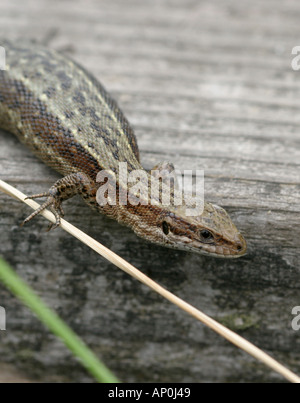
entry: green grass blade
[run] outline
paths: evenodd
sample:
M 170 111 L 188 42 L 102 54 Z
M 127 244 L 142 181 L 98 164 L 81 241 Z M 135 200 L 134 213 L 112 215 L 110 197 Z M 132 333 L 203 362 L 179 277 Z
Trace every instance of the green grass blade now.
M 74 355 L 78 357 L 82 363 L 98 382 L 109 383 L 119 382 L 118 380 L 104 364 L 100 362 L 94 354 L 72 330 L 49 308 L 45 304 L 35 293 L 12 269 L 0 256 L 0 278 L 10 291 L 32 310 L 41 321 L 45 325 L 57 336 L 61 338 L 65 345 L 72 351 Z

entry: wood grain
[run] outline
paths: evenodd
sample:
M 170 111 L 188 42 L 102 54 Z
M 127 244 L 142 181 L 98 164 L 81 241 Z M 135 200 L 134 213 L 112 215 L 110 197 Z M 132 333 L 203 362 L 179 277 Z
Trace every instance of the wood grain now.
M 89 210 L 80 199 L 69 200 L 65 205 L 67 219 L 106 245 L 182 298 L 229 326 L 300 374 L 300 333 L 292 330 L 292 307 L 299 305 L 300 199 L 300 114 L 300 71 L 293 71 L 291 49 L 299 44 L 300 4 L 295 0 L 217 1 L 176 0 L 152 1 L 91 0 L 57 1 L 42 0 L 38 2 L 26 0 L 0 3 L 0 38 L 32 38 L 64 51 L 82 64 L 98 78 L 116 99 L 135 129 L 144 166 L 149 168 L 162 160 L 171 160 L 180 169 L 205 169 L 206 199 L 224 206 L 248 240 L 248 256 L 235 261 L 218 260 L 160 248 L 143 242 L 127 229 Z M 0 253 L 83 338 L 122 381 L 230 382 L 235 381 L 281 381 L 279 377 L 214 334 L 88 250 L 59 229 L 50 234 L 44 233 L 47 223 L 40 217 L 21 230 L 19 224 L 29 212 L 27 208 L 0 194 Z M 0 303 L 7 311 L 7 332 L 1 332 L 0 353 L 3 361 L 11 362 L 35 379 L 62 381 L 92 381 L 58 341 L 53 338 L 23 306 L 1 287 Z M 0 177 L 29 194 L 46 190 L 59 176 L 33 157 L 13 136 L 2 131 L 0 135 Z

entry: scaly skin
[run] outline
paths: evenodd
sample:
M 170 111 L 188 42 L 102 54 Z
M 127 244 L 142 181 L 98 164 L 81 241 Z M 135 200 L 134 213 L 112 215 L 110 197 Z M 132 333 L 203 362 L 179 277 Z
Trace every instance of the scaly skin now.
M 58 226 L 63 212 L 60 203 L 76 194 L 80 194 L 91 207 L 132 228 L 136 234 L 149 241 L 165 246 L 220 257 L 239 257 L 246 253 L 246 242 L 223 208 L 209 203 L 204 203 L 203 213 L 195 217 L 187 215 L 187 205 L 175 206 L 172 202 L 179 189 L 174 187 L 170 206 L 164 206 L 161 202 L 162 192 L 166 191 L 163 185 L 158 198 L 151 204 L 121 204 L 101 206 L 97 203 L 96 194 L 101 184 L 96 181 L 97 174 L 102 170 L 109 170 L 117 175 L 117 192 L 124 190 L 124 185 L 117 174 L 120 162 L 127 162 L 129 173 L 136 169 L 143 170 L 139 158 L 139 151 L 134 133 L 124 115 L 99 82 L 76 63 L 56 52 L 37 45 L 2 42 L 6 50 L 7 71 L 0 71 L 0 127 L 13 133 L 43 161 L 64 176 L 45 193 L 31 197 L 47 196 L 47 200 L 41 208 L 24 221 L 29 221 L 43 209 L 48 207 L 55 213 Z M 146 194 L 150 193 L 146 180 L 143 185 Z M 151 179 L 151 173 L 147 173 L 147 179 Z

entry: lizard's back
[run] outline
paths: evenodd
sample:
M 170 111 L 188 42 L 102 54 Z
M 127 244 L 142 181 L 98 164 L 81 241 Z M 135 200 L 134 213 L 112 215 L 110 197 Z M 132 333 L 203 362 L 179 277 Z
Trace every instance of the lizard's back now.
M 93 180 L 101 169 L 109 169 L 116 170 L 119 162 L 127 162 L 129 169 L 140 169 L 138 147 L 133 131 L 124 115 L 99 82 L 76 63 L 55 51 L 36 45 L 17 45 L 6 42 L 4 45 L 6 52 L 7 71 L 0 71 L 0 127 L 12 132 L 40 158 L 63 175 L 79 171 L 87 173 Z

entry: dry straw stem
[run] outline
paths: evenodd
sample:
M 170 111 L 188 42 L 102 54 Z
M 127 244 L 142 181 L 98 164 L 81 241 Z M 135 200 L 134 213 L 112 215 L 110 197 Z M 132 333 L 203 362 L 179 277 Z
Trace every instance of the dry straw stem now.
M 300 383 L 300 377 L 288 369 L 254 345 L 208 316 L 161 286 L 157 283 L 145 275 L 129 263 L 113 252 L 89 236 L 63 219 L 60 227 L 66 231 L 98 253 L 125 272 L 149 287 L 168 300 L 219 334 L 230 342 L 246 352 L 272 369 L 284 377 L 291 382 L 296 383 Z M 25 200 L 27 196 L 0 179 L 0 189 L 7 194 L 16 199 L 23 202 L 34 209 L 38 208 L 39 204 L 32 200 Z M 53 223 L 55 223 L 55 217 L 50 211 L 46 210 L 40 214 Z

